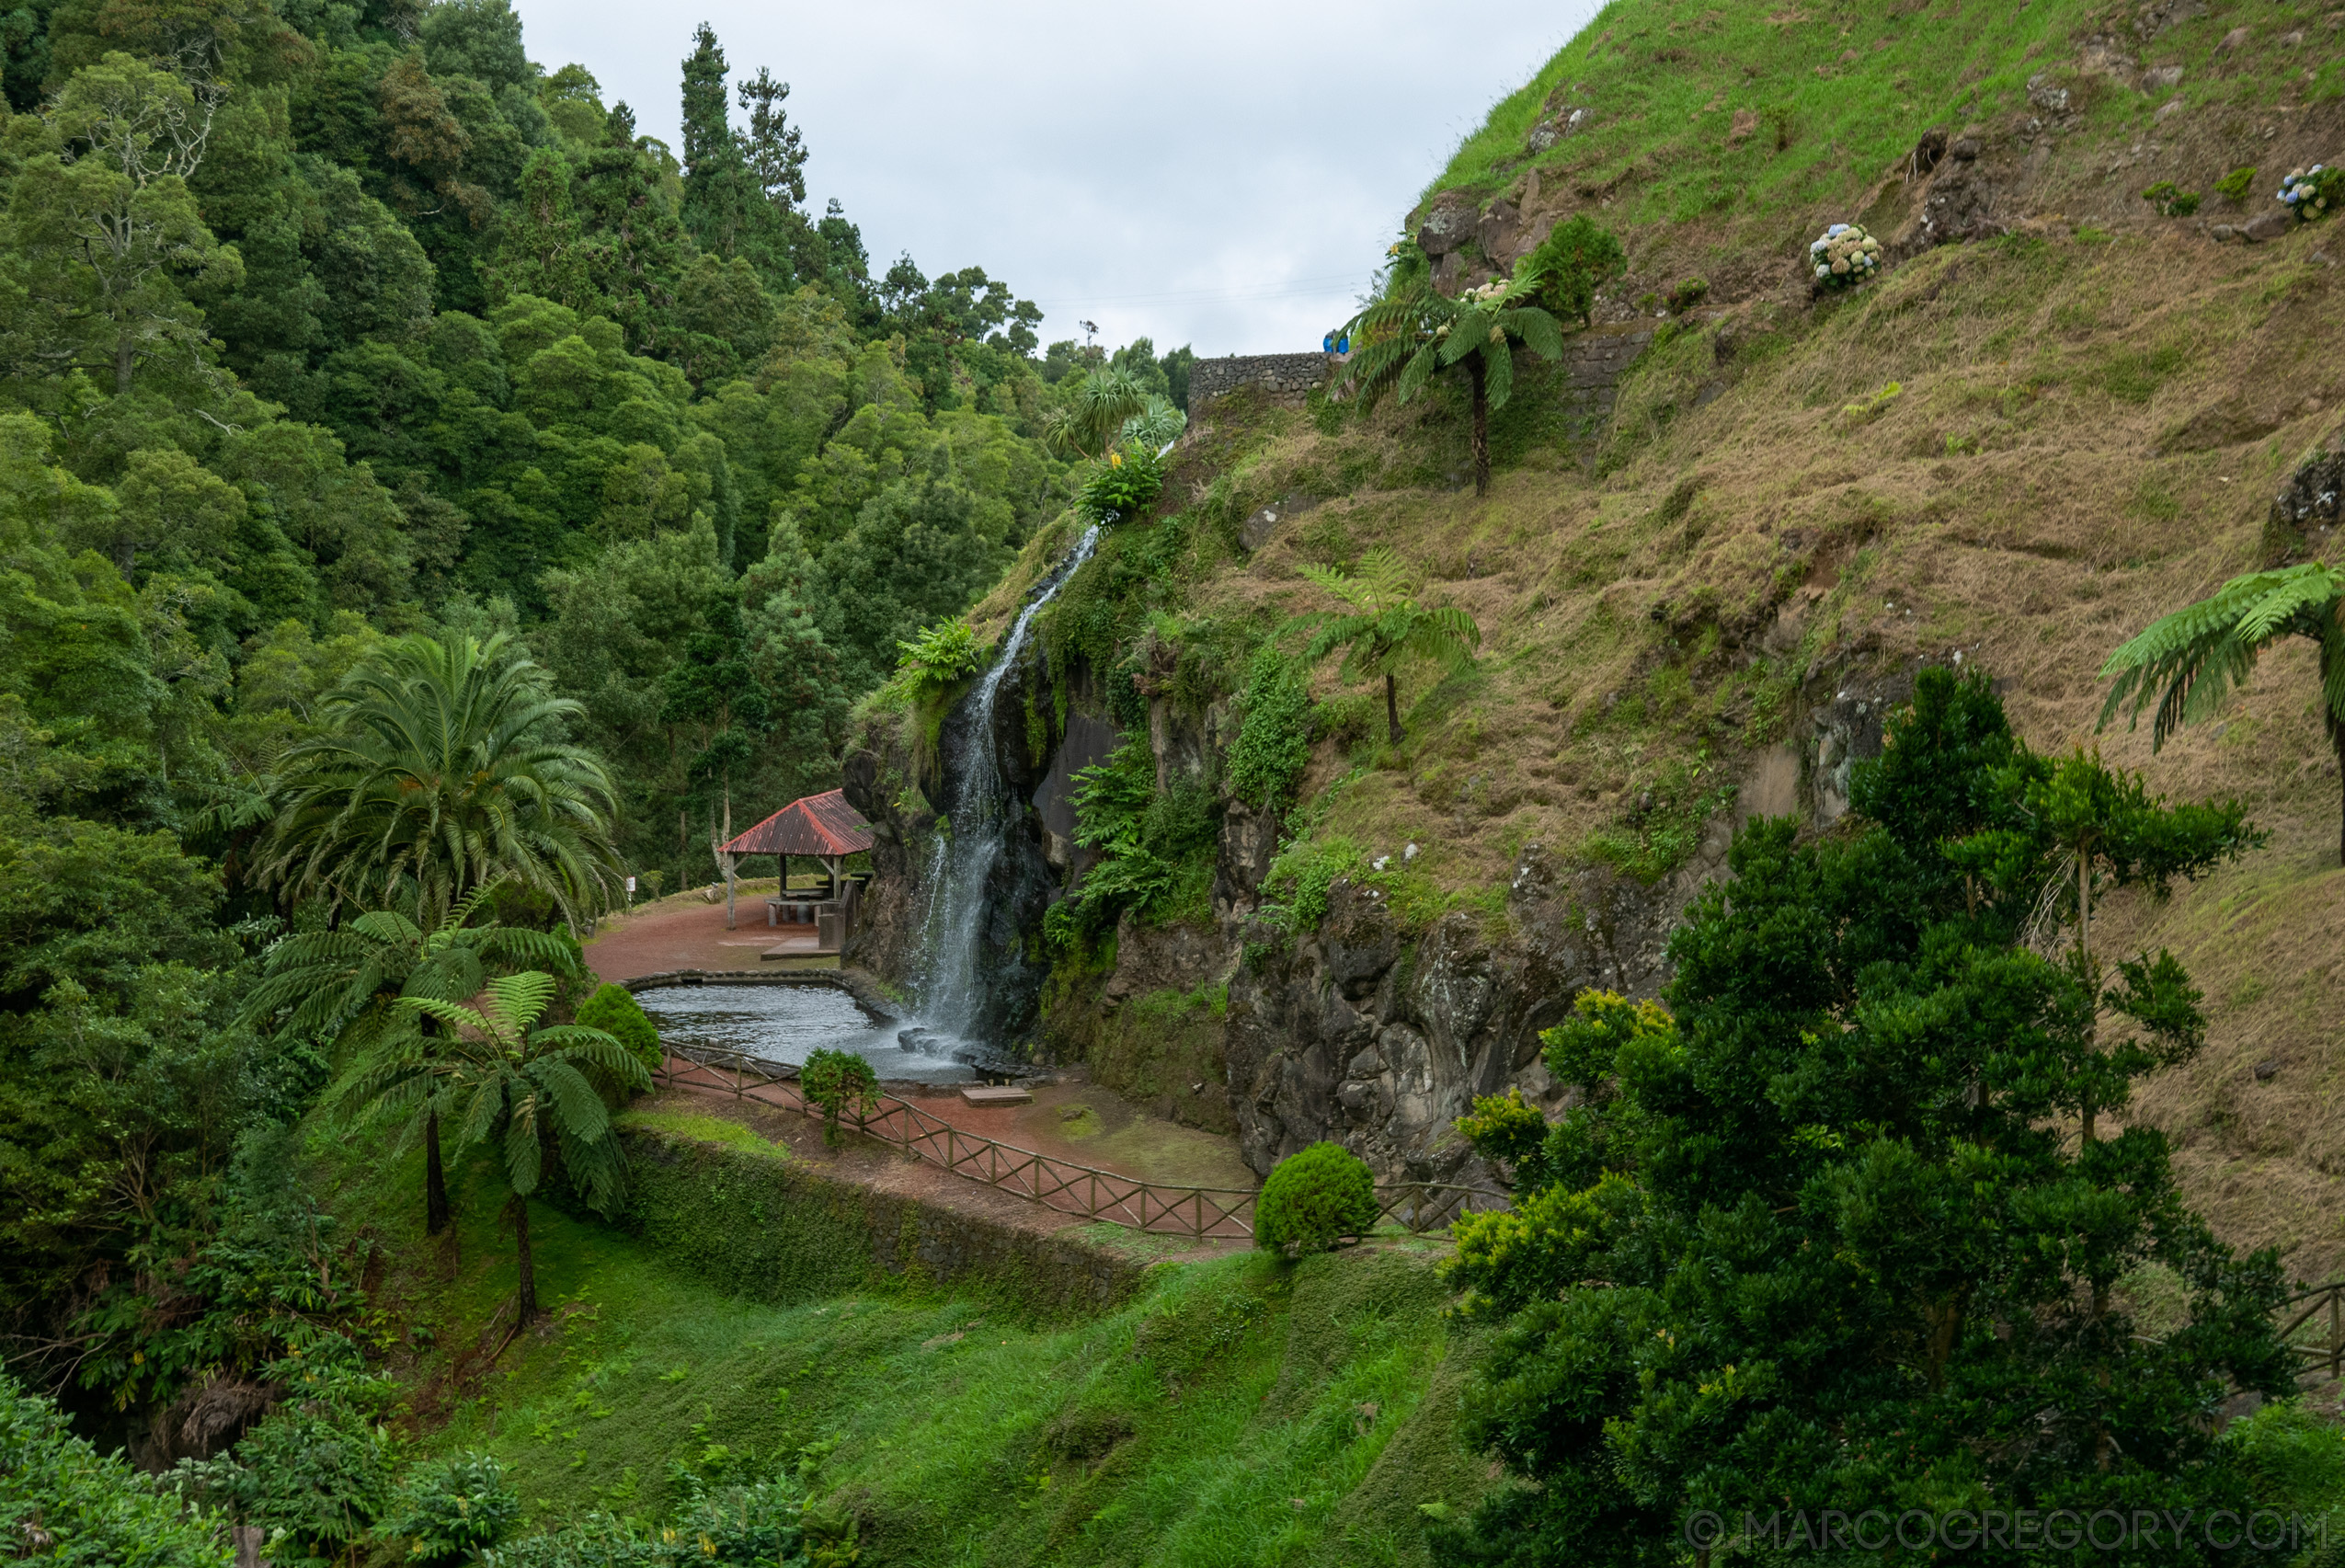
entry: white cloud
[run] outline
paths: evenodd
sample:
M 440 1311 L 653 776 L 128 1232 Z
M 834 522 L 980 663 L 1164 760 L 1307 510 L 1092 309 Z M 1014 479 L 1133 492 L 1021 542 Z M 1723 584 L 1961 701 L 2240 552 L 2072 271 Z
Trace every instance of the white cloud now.
M 550 69 L 576 60 L 635 109 L 642 130 L 675 143 L 681 63 L 703 18 L 715 28 L 737 78 L 764 64 L 794 86 L 788 108 L 806 136 L 811 204 L 836 197 L 862 229 L 876 271 L 907 249 L 928 274 L 978 264 L 1046 309 L 1045 339 L 1081 336 L 1079 319 L 1092 319 L 1111 344 L 1146 333 L 1162 349 L 1189 341 L 1201 355 L 1305 349 L 1347 314 L 1407 210 L 1462 136 L 1595 13 L 1597 0 L 1500 0 L 1470 9 L 1385 0 L 1201 0 L 1187 6 L 1115 8 L 1037 0 L 984 6 L 921 0 L 818 6 L 704 0 L 692 11 L 600 0 L 519 0 L 531 54 Z

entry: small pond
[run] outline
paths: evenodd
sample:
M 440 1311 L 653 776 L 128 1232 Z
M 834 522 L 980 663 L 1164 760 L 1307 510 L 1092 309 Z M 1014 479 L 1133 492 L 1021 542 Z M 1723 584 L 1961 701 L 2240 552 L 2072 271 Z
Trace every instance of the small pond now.
M 797 1065 L 818 1047 L 852 1051 L 869 1059 L 880 1079 L 941 1083 L 970 1082 L 978 1075 L 949 1056 L 901 1048 L 897 1038 L 904 1024 L 875 1019 L 847 991 L 826 985 L 704 985 L 652 988 L 638 993 L 638 1000 L 669 1046 L 687 1052 L 698 1047 L 734 1050 L 765 1062 Z

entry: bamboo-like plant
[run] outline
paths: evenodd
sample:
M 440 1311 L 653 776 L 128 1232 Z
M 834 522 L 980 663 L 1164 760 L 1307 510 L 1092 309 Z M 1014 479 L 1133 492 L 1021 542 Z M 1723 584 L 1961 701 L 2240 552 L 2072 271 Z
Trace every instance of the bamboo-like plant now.
M 2230 691 L 2248 678 L 2263 651 L 2282 637 L 2303 636 L 2317 647 L 2322 720 L 2339 763 L 2341 791 L 2345 791 L 2345 569 L 2316 562 L 2234 578 L 2208 598 L 2158 620 L 2116 650 L 2100 673 L 2114 681 L 2099 722 L 2104 727 L 2127 705 L 2129 727 L 2154 701 L 2153 747 L 2159 750 L 2175 728 L 2214 715 Z M 2339 861 L 2345 864 L 2345 797 L 2340 798 Z
M 1397 674 L 1403 660 L 1418 657 L 1451 670 L 1471 660 L 1481 636 L 1470 613 L 1455 606 L 1424 607 L 1413 596 L 1413 579 L 1405 564 L 1391 550 L 1379 547 L 1366 554 L 1356 575 L 1342 573 L 1332 566 L 1307 565 L 1300 569 L 1310 581 L 1351 607 L 1351 612 L 1328 620 L 1317 631 L 1306 655 L 1314 663 L 1340 647 L 1347 650 L 1339 676 L 1347 681 L 1382 677 L 1387 703 L 1389 738 L 1397 746 L 1404 738 L 1398 709 Z

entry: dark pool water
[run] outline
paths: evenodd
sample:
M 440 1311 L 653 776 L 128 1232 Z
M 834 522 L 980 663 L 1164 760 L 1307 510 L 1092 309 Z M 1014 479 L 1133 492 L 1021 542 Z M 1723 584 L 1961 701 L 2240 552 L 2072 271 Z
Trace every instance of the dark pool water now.
M 798 1065 L 817 1047 L 852 1051 L 869 1059 L 880 1078 L 927 1082 L 962 1082 L 978 1075 L 948 1056 L 904 1049 L 898 1043 L 898 1031 L 907 1025 L 874 1018 L 845 990 L 817 985 L 706 985 L 651 989 L 637 997 L 669 1046 L 687 1051 L 704 1047 L 739 1051 L 761 1061 Z

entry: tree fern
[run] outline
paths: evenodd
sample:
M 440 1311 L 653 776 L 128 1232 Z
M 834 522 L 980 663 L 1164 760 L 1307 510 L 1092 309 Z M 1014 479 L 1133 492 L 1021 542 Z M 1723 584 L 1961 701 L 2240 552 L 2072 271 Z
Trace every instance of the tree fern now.
M 2324 725 L 2339 761 L 2340 789 L 2345 791 L 2345 571 L 2323 562 L 2236 577 L 2206 599 L 2160 619 L 2118 648 L 2100 672 L 2113 682 L 2099 721 L 2104 727 L 2122 708 L 2133 725 L 2145 707 L 2153 707 L 2153 747 L 2159 750 L 2176 728 L 2213 715 L 2231 691 L 2247 680 L 2265 648 L 2282 636 L 2303 636 L 2317 646 Z M 2345 800 L 2341 800 L 2339 859 L 2345 864 Z
M 1407 566 L 1390 549 L 1379 547 L 1365 554 L 1356 574 L 1344 574 L 1332 566 L 1306 565 L 1300 569 L 1309 581 L 1353 608 L 1350 614 L 1330 617 L 1320 625 L 1306 654 L 1313 663 L 1342 647 L 1346 652 L 1338 677 L 1347 681 L 1382 678 L 1385 687 L 1390 740 L 1396 746 L 1404 738 L 1398 710 L 1397 675 L 1402 662 L 1416 658 L 1451 670 L 1471 660 L 1481 636 L 1471 614 L 1455 606 L 1424 607 L 1413 597 L 1414 579 Z
M 1434 287 L 1423 253 L 1410 241 L 1396 246 L 1384 292 L 1342 328 L 1359 347 L 1348 363 L 1345 381 L 1365 411 L 1390 394 L 1404 405 L 1443 371 L 1462 366 L 1469 386 L 1476 494 L 1486 494 L 1490 479 L 1488 421 L 1511 398 L 1514 348 L 1518 342 L 1550 361 L 1561 356 L 1563 329 L 1555 316 L 1535 302 L 1546 282 L 1543 264 L 1527 256 L 1511 275 L 1449 299 Z

